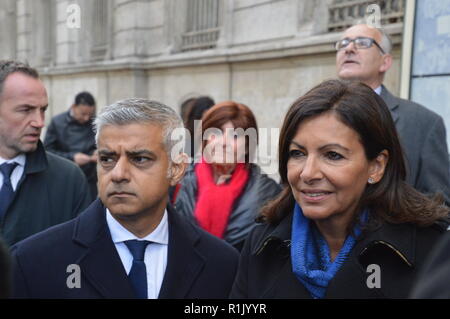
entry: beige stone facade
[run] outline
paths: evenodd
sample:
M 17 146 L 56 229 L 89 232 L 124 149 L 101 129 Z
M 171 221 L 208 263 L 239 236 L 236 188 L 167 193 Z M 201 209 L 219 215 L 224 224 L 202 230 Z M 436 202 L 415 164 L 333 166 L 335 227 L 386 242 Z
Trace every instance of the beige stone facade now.
M 94 94 L 100 107 L 119 99 L 130 97 L 144 97 L 160 101 L 177 109 L 186 98 L 201 94 L 208 94 L 217 101 L 232 99 L 250 106 L 256 115 L 259 127 L 279 127 L 286 110 L 295 99 L 323 80 L 335 77 L 335 52 L 333 46 L 343 28 L 364 16 L 368 1 L 326 0 L 79 0 L 1 0 L 0 5 L 0 58 L 13 58 L 28 61 L 40 70 L 49 92 L 50 106 L 47 122 L 54 115 L 67 109 L 78 91 L 89 90 Z M 369 3 L 381 3 L 382 23 L 394 41 L 394 65 L 388 73 L 384 84 L 396 94 L 399 90 L 403 8 L 404 0 L 374 1 Z

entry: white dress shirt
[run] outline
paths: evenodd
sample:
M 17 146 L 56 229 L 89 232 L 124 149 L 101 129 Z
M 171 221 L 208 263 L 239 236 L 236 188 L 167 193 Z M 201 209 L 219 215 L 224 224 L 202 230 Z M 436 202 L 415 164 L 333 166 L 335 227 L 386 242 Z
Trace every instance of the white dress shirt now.
M 12 172 L 10 178 L 12 186 L 14 191 L 16 190 L 19 182 L 23 174 L 26 161 L 26 156 L 23 154 L 21 154 L 16 157 L 12 159 L 8 160 L 5 159 L 0 157 L 0 165 L 1 165 L 6 162 L 8 163 L 12 163 L 16 162 L 18 164 Z M 4 180 L 3 174 L 0 173 L 0 190 L 3 185 L 3 178 Z
M 125 270 L 128 276 L 132 266 L 133 258 L 131 253 L 124 242 L 128 240 L 146 240 L 151 242 L 146 248 L 144 257 L 144 261 L 146 266 L 148 294 L 148 299 L 156 299 L 158 298 L 165 272 L 167 263 L 168 239 L 168 223 L 167 210 L 165 211 L 160 223 L 155 230 L 144 238 L 138 238 L 121 225 L 111 214 L 107 208 L 106 213 L 106 220 L 114 243 Z
M 382 86 L 380 86 L 374 89 L 374 91 L 379 95 L 380 95 L 382 90 Z

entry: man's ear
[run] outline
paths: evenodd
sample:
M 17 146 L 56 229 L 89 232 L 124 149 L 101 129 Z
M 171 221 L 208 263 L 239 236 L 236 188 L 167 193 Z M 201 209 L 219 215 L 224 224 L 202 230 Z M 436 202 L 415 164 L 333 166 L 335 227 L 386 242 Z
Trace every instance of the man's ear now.
M 187 154 L 183 153 L 180 153 L 171 163 L 171 167 L 169 168 L 170 172 L 169 173 L 169 177 L 170 185 L 173 186 L 177 185 L 180 182 L 184 175 L 187 168 L 189 158 L 188 158 Z
M 380 66 L 379 71 L 380 73 L 384 73 L 388 71 L 392 65 L 393 61 L 393 59 L 392 55 L 387 53 L 388 54 L 384 54 L 382 58 L 383 60 L 382 64 Z
M 381 180 L 384 175 L 385 170 L 389 159 L 389 154 L 387 150 L 382 150 L 379 154 L 370 164 L 369 173 L 369 178 L 374 182 L 372 183 L 377 183 Z

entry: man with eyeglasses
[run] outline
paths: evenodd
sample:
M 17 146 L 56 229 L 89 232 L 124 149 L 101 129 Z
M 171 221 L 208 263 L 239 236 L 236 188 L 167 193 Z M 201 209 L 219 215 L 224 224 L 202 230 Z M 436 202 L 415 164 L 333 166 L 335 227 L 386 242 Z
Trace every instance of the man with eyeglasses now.
M 337 51 L 336 60 L 337 74 L 340 79 L 359 81 L 369 86 L 383 98 L 390 110 L 406 155 L 408 166 L 407 182 L 423 193 L 434 193 L 438 192 L 443 194 L 446 202 L 450 207 L 450 169 L 446 138 L 446 130 L 442 117 L 421 105 L 413 102 L 398 98 L 391 94 L 383 84 L 384 76 L 392 65 L 393 59 L 391 54 L 392 46 L 390 39 L 384 31 L 365 24 L 359 24 L 351 27 L 346 30 L 339 41 L 334 45 Z

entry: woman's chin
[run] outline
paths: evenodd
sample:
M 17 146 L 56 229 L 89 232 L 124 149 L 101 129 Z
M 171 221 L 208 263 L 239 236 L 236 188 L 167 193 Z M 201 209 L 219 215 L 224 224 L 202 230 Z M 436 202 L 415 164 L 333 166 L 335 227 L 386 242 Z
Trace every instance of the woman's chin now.
M 215 162 L 211 164 L 215 170 L 216 171 L 222 174 L 227 174 L 231 173 L 234 169 L 236 165 L 235 163 L 219 163 Z

